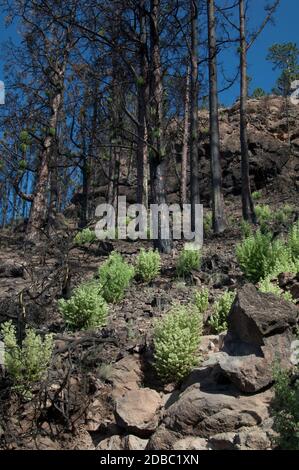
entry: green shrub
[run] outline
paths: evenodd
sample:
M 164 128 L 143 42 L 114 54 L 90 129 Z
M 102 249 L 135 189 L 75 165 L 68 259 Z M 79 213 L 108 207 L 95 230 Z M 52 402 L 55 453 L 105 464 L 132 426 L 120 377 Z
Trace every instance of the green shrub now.
M 135 272 L 137 277 L 145 282 L 149 282 L 155 279 L 159 275 L 161 266 L 161 258 L 159 253 L 157 250 L 153 250 L 145 251 L 142 247 L 136 261 Z
M 101 294 L 101 287 L 93 283 L 86 283 L 88 284 L 83 284 L 75 289 L 71 298 L 67 300 L 61 298 L 58 302 L 59 309 L 63 316 L 66 325 L 72 330 L 82 330 L 95 328 L 105 326 L 108 313 L 108 306 Z
M 199 312 L 199 313 L 203 314 L 207 309 L 209 305 L 209 290 L 206 288 L 204 288 L 194 294 L 194 303 L 196 306 Z
M 11 321 L 2 324 L 1 329 L 5 349 L 4 358 L 5 369 L 13 382 L 14 388 L 27 398 L 30 396 L 30 391 L 34 383 L 38 382 L 44 378 L 50 363 L 53 350 L 53 336 L 50 334 L 45 335 L 44 340 L 36 333 L 34 329 L 27 327 L 25 331 L 25 337 L 20 347 L 17 342 L 16 330 Z
M 154 335 L 153 339 L 155 352 L 154 353 L 154 365 L 159 377 L 165 381 L 181 381 L 199 362 L 198 350 L 202 333 L 202 317 L 195 306 L 175 304 L 164 318 L 157 322 L 154 331 Z
M 215 303 L 213 307 L 213 312 L 209 320 L 209 324 L 212 328 L 214 332 L 218 334 L 227 329 L 227 317 L 235 298 L 235 292 L 226 291 Z
M 293 302 L 294 302 L 293 298 L 290 292 L 284 292 L 279 286 L 277 281 L 272 281 L 270 277 L 266 277 L 266 278 L 259 282 L 259 289 L 261 292 L 268 293 L 272 293 L 277 296 L 283 298 L 288 301 Z
M 291 227 L 288 238 L 287 245 L 292 255 L 293 260 L 299 260 L 299 220 Z
M 247 221 L 243 219 L 242 218 L 241 225 L 241 231 L 243 238 L 246 238 L 253 234 L 253 232 L 251 224 Z
M 256 205 L 255 208 L 255 212 L 257 217 L 260 224 L 266 226 L 267 223 L 271 221 L 272 217 L 272 213 L 270 207 L 267 205 Z
M 237 245 L 236 252 L 237 259 L 241 268 L 247 279 L 255 283 L 264 278 L 273 271 L 276 264 L 285 251 L 286 249 L 283 243 L 279 240 L 272 240 L 272 233 L 267 233 L 263 234 L 259 229 L 257 232 L 244 239 L 241 244 Z
M 201 253 L 199 249 L 187 246 L 186 245 L 179 255 L 176 268 L 177 276 L 181 278 L 184 278 L 190 274 L 192 270 L 198 270 L 200 266 L 201 260 Z
M 254 201 L 255 200 L 256 201 L 261 199 L 262 195 L 261 191 L 256 191 L 252 193 L 252 197 Z
M 274 219 L 277 223 L 282 224 L 286 224 L 290 221 L 293 211 L 293 207 L 287 204 L 284 205 L 284 206 L 276 211 L 274 215 Z
M 120 301 L 123 299 L 125 291 L 129 285 L 130 281 L 134 276 L 134 268 L 130 266 L 122 257 L 118 252 L 112 252 L 109 257 L 106 261 L 99 269 L 99 275 L 100 283 L 102 287 L 102 294 L 105 300 L 110 303 L 115 303 Z
M 74 241 L 77 245 L 81 245 L 90 244 L 96 241 L 97 239 L 95 232 L 89 228 L 86 228 L 81 231 L 77 233 L 74 239 Z
M 275 396 L 272 405 L 272 409 L 274 420 L 274 429 L 278 434 L 276 442 L 280 449 L 285 450 L 299 450 L 299 382 L 298 378 L 292 379 L 289 374 L 289 372 L 284 370 L 277 366 L 276 365 L 274 372 L 275 386 L 274 384 Z
M 293 258 L 291 250 L 286 246 L 280 253 L 274 265 L 273 269 L 270 270 L 269 275 L 272 278 L 278 277 L 278 275 L 284 272 L 286 272 L 296 275 L 299 270 L 299 259 L 297 258 Z

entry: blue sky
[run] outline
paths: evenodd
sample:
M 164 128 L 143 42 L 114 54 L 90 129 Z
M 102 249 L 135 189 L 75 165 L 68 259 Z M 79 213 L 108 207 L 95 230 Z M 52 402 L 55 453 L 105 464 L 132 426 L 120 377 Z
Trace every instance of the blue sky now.
M 275 16 L 275 26 L 269 24 L 252 47 L 249 53 L 248 60 L 248 75 L 252 77 L 251 90 L 260 87 L 269 92 L 274 85 L 279 72 L 273 71 L 270 63 L 266 61 L 266 57 L 268 49 L 273 43 L 288 42 L 295 42 L 299 45 L 299 0 L 282 0 Z M 263 6 L 266 2 L 259 0 L 250 0 L 250 5 L 249 18 L 251 31 L 256 26 L 260 24 L 264 17 L 264 13 Z M 235 71 L 235 67 L 237 60 L 236 48 L 232 49 L 225 53 L 221 59 L 225 66 L 225 71 L 226 75 L 232 77 Z M 5 28 L 4 19 L 4 15 L 0 12 L 0 44 L 10 37 L 15 40 L 19 38 L 15 27 Z M 221 94 L 220 99 L 221 103 L 228 105 L 233 103 L 238 96 L 239 87 L 237 82 L 232 88 Z M 3 67 L 5 63 L 5 58 L 0 58 L 0 80 L 3 80 Z M 218 0 L 218 4 L 221 5 L 221 0 Z
M 257 87 L 262 87 L 265 91 L 270 92 L 279 74 L 279 71 L 272 71 L 272 65 L 266 59 L 269 47 L 275 43 L 290 42 L 295 42 L 299 46 L 299 0 L 281 0 L 281 1 L 274 18 L 275 24 L 268 24 L 256 41 L 250 50 L 248 56 L 248 75 L 252 77 L 251 88 L 252 92 Z M 265 16 L 263 5 L 267 3 L 263 0 L 250 0 L 250 8 L 249 12 L 250 30 L 252 30 L 258 25 L 260 25 Z M 225 104 L 229 104 L 235 101 L 238 96 L 239 90 L 239 85 L 237 84 L 220 96 L 220 101 Z M 231 67 L 232 71 L 236 62 L 236 54 L 232 51 L 227 56 L 226 68 L 228 72 Z M 272 0 L 268 0 L 268 3 L 272 3 Z

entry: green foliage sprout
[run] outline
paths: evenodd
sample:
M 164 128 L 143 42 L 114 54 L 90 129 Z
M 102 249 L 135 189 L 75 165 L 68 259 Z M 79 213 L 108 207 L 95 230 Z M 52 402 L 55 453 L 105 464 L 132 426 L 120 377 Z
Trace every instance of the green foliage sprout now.
M 262 233 L 259 229 L 255 234 L 251 234 L 246 238 L 237 246 L 236 251 L 237 259 L 242 270 L 248 280 L 255 283 L 264 278 L 273 271 L 277 262 L 285 253 L 285 247 L 282 241 L 278 239 L 274 240 L 271 233 Z
M 209 320 L 209 324 L 215 333 L 219 334 L 220 333 L 227 330 L 227 318 L 235 298 L 235 293 L 230 291 L 226 291 L 215 303 L 213 307 L 213 312 Z
M 272 281 L 270 277 L 266 277 L 266 278 L 259 282 L 259 289 L 261 292 L 268 293 L 272 293 L 278 297 L 280 297 L 287 301 L 294 302 L 294 300 L 290 292 L 284 292 L 279 286 L 277 280 Z
M 137 258 L 136 263 L 135 270 L 136 276 L 140 279 L 145 282 L 151 282 L 159 275 L 161 266 L 161 258 L 159 252 L 156 250 L 152 250 L 147 251 L 142 248 Z
M 17 343 L 16 327 L 10 321 L 2 324 L 1 329 L 5 349 L 4 358 L 5 367 L 8 374 L 12 380 L 14 385 L 14 389 L 26 397 L 30 396 L 32 386 L 36 383 L 42 380 L 45 376 L 50 363 L 53 350 L 53 336 L 50 334 L 45 335 L 44 340 L 34 329 L 27 327 L 25 331 L 25 337 L 21 346 Z
M 196 306 L 199 312 L 199 313 L 203 314 L 207 309 L 209 305 L 209 291 L 207 288 L 203 288 L 199 291 L 195 292 L 194 297 L 194 303 Z
M 275 386 L 274 384 L 275 396 L 272 405 L 272 411 L 274 419 L 274 430 L 278 433 L 278 437 L 276 439 L 276 443 L 281 450 L 299 450 L 299 382 L 298 377 L 292 384 L 289 372 L 276 365 L 274 372 Z
M 199 249 L 187 246 L 186 245 L 179 255 L 177 262 L 176 270 L 178 278 L 184 278 L 190 274 L 192 270 L 199 270 L 201 261 L 201 253 Z
M 96 283 L 86 283 L 88 284 L 83 284 L 75 289 L 71 298 L 67 300 L 61 298 L 58 302 L 59 309 L 62 314 L 66 324 L 71 330 L 83 330 L 97 328 L 104 326 L 106 324 L 108 313 L 108 306 L 101 294 L 101 287 Z
M 105 300 L 110 303 L 116 303 L 120 301 L 124 298 L 124 294 L 129 285 L 131 280 L 134 276 L 135 272 L 134 268 L 129 265 L 122 257 L 118 252 L 112 252 L 109 257 L 106 261 L 99 269 L 99 275 L 100 283 L 102 287 L 102 294 Z
M 291 228 L 289 232 L 288 238 L 287 245 L 292 255 L 292 257 L 294 261 L 299 260 L 299 219 Z
M 202 332 L 202 317 L 195 306 L 175 304 L 170 310 L 167 315 L 156 323 L 153 340 L 154 344 L 154 365 L 158 375 L 164 382 L 177 381 L 181 381 L 199 362 L 199 358 L 198 349 L 200 344 Z
M 90 244 L 96 241 L 97 239 L 95 232 L 89 228 L 84 228 L 84 229 L 77 233 L 74 239 L 75 244 L 79 245 L 79 246 L 83 245 Z

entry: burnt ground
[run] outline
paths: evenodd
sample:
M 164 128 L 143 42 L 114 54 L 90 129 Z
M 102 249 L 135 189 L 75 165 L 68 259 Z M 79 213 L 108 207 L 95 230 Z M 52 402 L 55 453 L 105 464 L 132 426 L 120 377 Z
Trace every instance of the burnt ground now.
M 48 379 L 34 391 L 33 399 L 27 402 L 19 398 L 11 389 L 5 378 L 1 379 L 1 413 L 0 430 L 2 448 L 88 448 L 91 439 L 96 442 L 113 432 L 111 385 L 107 379 L 107 373 L 118 360 L 130 355 L 138 356 L 141 361 L 143 374 L 142 381 L 145 386 L 167 393 L 176 386 L 160 384 L 151 367 L 151 333 L 155 320 L 164 315 L 174 301 L 188 303 L 193 297 L 195 289 L 205 285 L 210 291 L 210 305 L 226 289 L 235 290 L 245 282 L 235 257 L 235 248 L 241 237 L 240 223 L 241 219 L 240 198 L 231 196 L 225 200 L 229 226 L 224 234 L 218 237 L 206 232 L 202 255 L 202 266 L 200 272 L 193 272 L 187 280 L 177 279 L 175 269 L 177 255 L 182 246 L 182 242 L 175 242 L 172 255 L 162 255 L 161 275 L 149 285 L 133 281 L 122 303 L 110 306 L 108 325 L 99 331 L 71 333 L 67 331 L 57 308 L 57 302 L 65 289 L 70 289 L 95 275 L 99 266 L 107 257 L 112 247 L 108 245 L 104 248 L 97 243 L 85 248 L 72 247 L 72 221 L 68 221 L 68 227 L 54 234 L 40 246 L 25 246 L 21 229 L 0 231 L 0 322 L 12 319 L 16 324 L 25 323 L 35 327 L 42 333 L 50 331 L 55 334 L 55 353 Z M 294 205 L 293 221 L 298 216 L 297 194 L 283 195 L 264 192 L 259 204 L 269 204 L 274 212 L 285 204 Z M 150 242 L 115 241 L 112 246 L 132 264 L 141 246 L 150 247 Z M 103 424 L 94 427 L 88 426 L 90 410 L 96 402 L 96 418 Z M 274 224 L 273 231 L 287 232 L 288 226 L 278 226 Z M 212 333 L 206 323 L 205 334 Z

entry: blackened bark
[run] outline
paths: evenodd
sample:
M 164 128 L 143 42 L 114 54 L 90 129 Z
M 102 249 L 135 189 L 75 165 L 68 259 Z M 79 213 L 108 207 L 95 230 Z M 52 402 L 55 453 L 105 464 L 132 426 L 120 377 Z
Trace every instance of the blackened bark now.
M 148 154 L 146 141 L 147 137 L 146 120 L 146 109 L 148 101 L 148 95 L 149 91 L 148 86 L 148 70 L 147 47 L 146 21 L 145 0 L 141 0 L 139 6 L 140 41 L 139 50 L 139 64 L 140 74 L 137 86 L 138 86 L 138 131 L 137 154 L 137 203 L 148 206 Z
M 55 135 L 52 134 L 54 129 L 56 133 L 59 112 L 62 101 L 62 91 L 61 80 L 59 85 L 56 88 L 56 92 L 52 100 L 50 108 L 51 110 L 51 116 L 49 120 L 49 127 L 47 131 L 48 133 L 44 140 L 43 144 L 35 189 L 35 195 L 32 204 L 27 229 L 26 239 L 32 241 L 38 241 L 41 237 L 43 228 L 45 225 L 47 217 L 48 194 L 49 184 L 49 177 L 50 173 L 49 166 L 51 158 L 51 152 L 55 139 Z
M 210 142 L 211 164 L 212 188 L 212 201 L 213 227 L 214 233 L 218 234 L 224 231 L 225 227 L 224 204 L 222 189 L 222 176 L 220 156 L 220 145 L 219 124 L 218 111 L 217 68 L 217 51 L 216 38 L 215 15 L 215 9 L 214 0 L 207 0 L 208 20 L 209 57 L 209 91 L 210 113 Z
M 189 140 L 189 136 L 190 114 L 190 67 L 187 68 L 186 85 L 185 103 L 184 120 L 183 143 L 182 153 L 181 170 L 181 185 L 180 189 L 181 203 L 182 205 L 187 203 L 187 168 L 188 162 Z
M 247 100 L 248 96 L 247 73 L 247 46 L 245 26 L 245 11 L 244 0 L 239 0 L 240 33 L 240 71 L 241 75 L 240 94 L 240 132 L 241 154 L 241 169 L 242 191 L 242 208 L 243 218 L 251 222 L 255 223 L 256 219 L 250 185 L 249 158 L 248 138 L 247 127 Z
M 195 228 L 195 206 L 200 203 L 199 181 L 199 164 L 198 141 L 198 9 L 197 0 L 190 0 L 191 26 L 191 73 L 190 96 L 190 184 L 191 206 L 191 226 L 193 231 Z
M 150 57 L 150 81 L 149 118 L 150 125 L 148 130 L 149 134 L 149 139 L 151 147 L 150 154 L 150 168 L 151 190 L 153 203 L 158 204 L 166 204 L 165 171 L 166 171 L 165 146 L 163 127 L 163 91 L 162 72 L 160 56 L 160 43 L 158 23 L 160 8 L 160 0 L 151 0 L 150 5 L 150 43 L 151 48 Z M 154 240 L 154 245 L 161 253 L 169 253 L 172 247 L 171 238 L 163 239 L 161 232 L 161 223 L 159 223 L 159 236 L 157 240 Z

